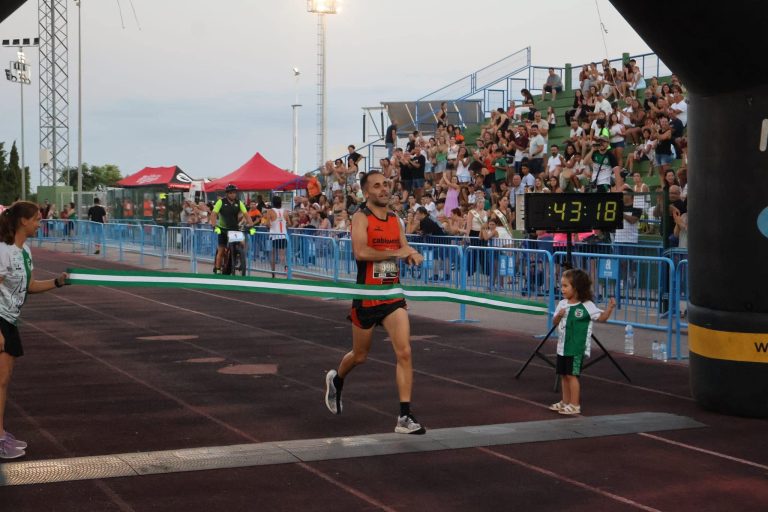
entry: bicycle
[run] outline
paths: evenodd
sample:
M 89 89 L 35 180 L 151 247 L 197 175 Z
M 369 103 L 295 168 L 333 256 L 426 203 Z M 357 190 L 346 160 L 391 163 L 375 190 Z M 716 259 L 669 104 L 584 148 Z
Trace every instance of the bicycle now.
M 228 243 L 224 250 L 222 257 L 222 263 L 221 272 L 225 275 L 236 275 L 239 273 L 245 277 L 247 270 L 247 258 L 244 244 L 245 236 L 244 232 L 235 230 L 227 231 Z

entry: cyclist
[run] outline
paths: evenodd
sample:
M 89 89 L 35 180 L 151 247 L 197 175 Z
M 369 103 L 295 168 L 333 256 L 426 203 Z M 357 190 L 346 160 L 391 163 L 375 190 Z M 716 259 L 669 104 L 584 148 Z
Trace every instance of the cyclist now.
M 215 204 L 211 216 L 210 222 L 214 227 L 214 231 L 218 236 L 218 245 L 213 272 L 216 274 L 221 274 L 221 262 L 224 251 L 228 243 L 228 232 L 231 230 L 238 230 L 239 218 L 241 214 L 250 228 L 250 233 L 252 236 L 256 232 L 253 221 L 249 215 L 244 203 L 239 200 L 237 193 L 237 186 L 229 183 L 225 189 L 225 198 L 219 198 Z

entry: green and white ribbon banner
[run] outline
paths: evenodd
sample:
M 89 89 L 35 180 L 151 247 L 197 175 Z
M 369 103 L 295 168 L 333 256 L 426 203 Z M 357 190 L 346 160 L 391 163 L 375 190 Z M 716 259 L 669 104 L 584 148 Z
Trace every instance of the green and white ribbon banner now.
M 211 275 L 144 271 L 69 269 L 69 284 L 107 286 L 187 288 L 284 294 L 343 299 L 373 299 L 404 298 L 417 301 L 447 301 L 520 313 L 539 315 L 548 314 L 547 306 L 542 303 L 474 292 L 432 287 L 426 287 L 395 285 L 383 286 L 369 286 L 343 282 L 334 283 L 330 282 L 292 279 L 288 280 L 264 278 Z

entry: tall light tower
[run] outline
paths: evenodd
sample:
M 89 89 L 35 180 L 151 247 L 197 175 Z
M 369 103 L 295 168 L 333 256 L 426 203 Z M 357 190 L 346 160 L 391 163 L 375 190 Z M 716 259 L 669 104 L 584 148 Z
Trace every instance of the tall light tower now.
M 40 184 L 55 186 L 58 178 L 57 173 L 62 171 L 69 163 L 69 128 L 68 55 L 67 0 L 38 0 L 39 49 L 40 59 L 39 65 L 40 85 L 40 143 L 41 157 Z
M 6 70 L 6 76 L 9 81 L 14 82 L 18 82 L 20 86 L 21 134 L 21 145 L 20 149 L 21 161 L 21 170 L 20 181 L 21 187 L 20 196 L 21 200 L 26 200 L 26 190 L 31 187 L 26 181 L 25 148 L 24 109 L 24 85 L 29 85 L 31 82 L 30 66 L 26 63 L 26 59 L 23 49 L 26 47 L 37 47 L 39 44 L 39 38 L 22 38 L 24 39 L 2 40 L 2 46 L 18 46 L 17 61 L 10 63 L 10 68 Z
M 326 156 L 326 71 L 325 67 L 326 55 L 326 49 L 325 45 L 326 35 L 326 21 L 325 16 L 328 14 L 336 14 L 337 10 L 337 0 L 307 0 L 307 11 L 318 14 L 317 37 L 317 144 L 317 152 L 318 166 L 323 167 Z
M 294 104 L 292 104 L 293 123 L 292 146 L 293 153 L 292 170 L 294 174 L 298 174 L 298 109 L 301 105 L 298 100 L 298 83 L 300 74 L 301 74 L 298 68 L 294 67 L 293 70 L 295 82 L 295 99 Z

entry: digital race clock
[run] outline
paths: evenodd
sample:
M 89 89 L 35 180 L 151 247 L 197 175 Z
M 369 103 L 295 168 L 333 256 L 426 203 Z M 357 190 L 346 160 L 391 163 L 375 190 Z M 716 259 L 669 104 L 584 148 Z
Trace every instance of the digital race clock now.
M 593 229 L 608 230 L 615 230 L 623 227 L 623 204 L 622 193 L 528 193 L 524 195 L 525 205 L 525 229 L 540 230 L 555 232 L 586 232 Z

